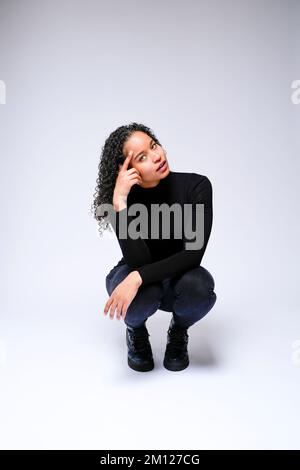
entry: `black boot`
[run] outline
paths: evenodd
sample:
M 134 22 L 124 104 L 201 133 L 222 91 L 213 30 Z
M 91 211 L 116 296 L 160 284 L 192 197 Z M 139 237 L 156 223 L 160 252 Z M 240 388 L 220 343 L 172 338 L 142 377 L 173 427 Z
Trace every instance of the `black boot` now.
M 128 366 L 137 371 L 149 371 L 154 368 L 154 364 L 151 346 L 148 337 L 150 336 L 147 329 L 145 325 L 141 326 L 143 327 L 134 328 L 127 325 L 126 332 L 126 339 L 128 350 Z
M 172 317 L 168 331 L 167 340 L 167 344 L 165 352 L 164 360 L 163 364 L 166 369 L 173 371 L 179 371 L 185 369 L 189 364 L 189 358 L 187 349 L 188 341 L 189 336 L 187 332 L 187 328 L 183 327 L 179 325 L 174 321 L 174 317 Z

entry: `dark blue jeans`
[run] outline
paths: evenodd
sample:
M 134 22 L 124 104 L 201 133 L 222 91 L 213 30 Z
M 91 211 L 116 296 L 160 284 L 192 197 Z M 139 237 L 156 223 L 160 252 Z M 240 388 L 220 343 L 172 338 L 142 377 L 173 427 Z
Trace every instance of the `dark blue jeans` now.
M 204 317 L 212 308 L 216 301 L 217 297 L 214 291 L 215 284 L 212 275 L 202 266 L 198 266 L 180 275 L 166 278 L 160 281 L 140 286 L 136 295 L 128 307 L 124 321 L 126 325 L 133 327 L 139 327 L 144 325 L 149 316 L 153 315 L 158 309 L 172 312 L 175 322 L 187 328 Z M 109 296 L 120 282 L 132 271 L 127 264 L 121 264 L 113 267 L 106 277 L 106 288 Z

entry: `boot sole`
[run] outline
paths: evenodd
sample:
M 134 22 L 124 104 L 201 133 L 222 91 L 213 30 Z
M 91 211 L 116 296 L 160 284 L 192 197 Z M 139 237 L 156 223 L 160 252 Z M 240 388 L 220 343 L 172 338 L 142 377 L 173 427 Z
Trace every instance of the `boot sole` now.
M 127 361 L 130 368 L 136 371 L 143 372 L 145 372 L 153 370 L 154 366 L 154 363 L 150 363 L 149 365 L 144 367 L 142 366 L 140 366 L 130 360 L 129 356 L 127 359 L 128 359 Z
M 179 371 L 183 370 L 189 366 L 189 358 L 187 358 L 185 362 L 179 365 L 178 365 L 171 363 L 167 363 L 169 362 L 165 359 L 164 358 L 163 364 L 165 368 L 171 371 Z

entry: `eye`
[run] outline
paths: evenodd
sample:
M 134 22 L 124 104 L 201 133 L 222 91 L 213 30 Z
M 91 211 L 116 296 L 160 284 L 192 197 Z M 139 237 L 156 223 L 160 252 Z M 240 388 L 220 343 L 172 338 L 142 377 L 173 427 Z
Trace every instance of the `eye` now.
M 139 161 L 141 161 L 141 158 L 145 156 L 146 155 L 141 155 L 138 160 Z M 158 145 L 155 143 L 153 143 L 153 147 L 152 148 L 156 147 Z

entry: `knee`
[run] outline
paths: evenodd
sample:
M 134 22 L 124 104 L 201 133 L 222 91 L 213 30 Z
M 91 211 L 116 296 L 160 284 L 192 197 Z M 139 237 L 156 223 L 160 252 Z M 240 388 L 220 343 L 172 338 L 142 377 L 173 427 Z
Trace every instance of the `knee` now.
M 117 266 L 119 265 L 114 266 L 106 276 L 105 281 L 106 289 L 108 294 L 111 295 L 113 291 L 119 283 L 125 279 L 126 277 L 131 271 L 128 265 L 124 264 L 124 265 Z
M 198 301 L 210 297 L 217 297 L 214 291 L 215 285 L 214 279 L 207 269 L 201 266 L 188 271 L 179 279 L 175 285 L 175 291 L 178 296 L 183 295 L 191 299 L 194 299 Z

